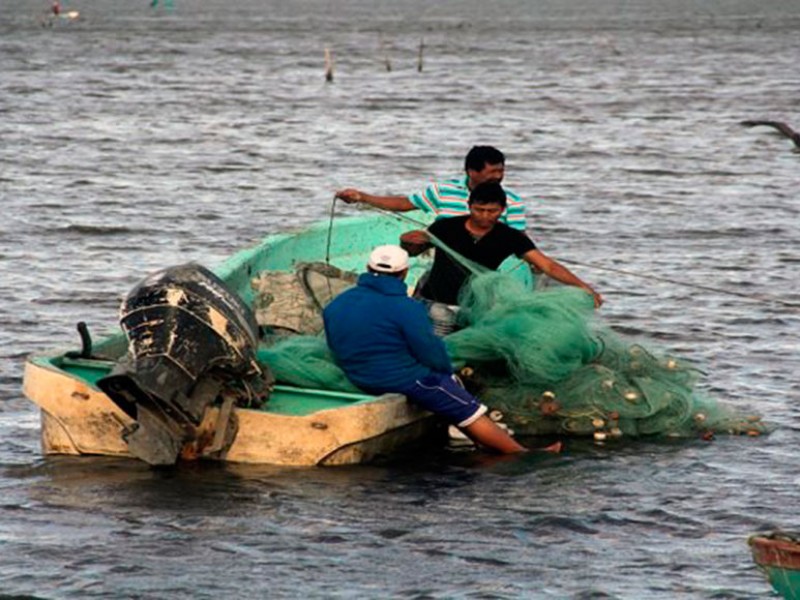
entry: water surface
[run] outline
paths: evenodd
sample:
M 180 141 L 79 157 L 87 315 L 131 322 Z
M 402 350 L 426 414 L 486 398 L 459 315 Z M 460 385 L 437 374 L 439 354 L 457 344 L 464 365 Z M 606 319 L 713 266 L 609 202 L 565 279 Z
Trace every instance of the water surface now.
M 525 1 L 233 1 L 176 2 L 173 11 L 139 2 L 73 0 L 64 8 L 81 10 L 80 21 L 51 28 L 39 26 L 47 2 L 17 1 L 0 12 L 0 328 L 0 594 L 55 598 L 380 597 L 425 598 L 770 598 L 770 589 L 752 563 L 745 540 L 750 533 L 776 527 L 797 528 L 799 313 L 785 304 L 800 301 L 799 155 L 774 131 L 740 127 L 741 119 L 777 118 L 800 126 L 797 108 L 800 8 L 778 1 Z M 568 439 L 564 455 L 485 464 L 470 455 L 448 452 L 383 465 L 327 469 L 197 466 L 161 473 L 129 460 L 41 457 L 37 413 L 20 394 L 23 359 L 30 352 L 78 345 L 74 324 L 83 319 L 97 335 L 114 330 L 119 299 L 149 271 L 191 260 L 211 266 L 269 233 L 328 218 L 333 190 L 347 185 L 387 194 L 413 192 L 435 177 L 457 174 L 471 144 L 495 144 L 508 154 L 507 184 L 527 199 L 532 235 L 547 254 L 567 260 L 607 298 L 601 317 L 649 346 L 668 349 L 696 361 L 706 374 L 701 385 L 721 401 L 763 415 L 776 429 L 769 437 L 704 440 L 629 440 L 605 447 Z M 333 85 L 323 79 L 323 48 L 330 47 L 336 64 Z M 424 69 L 416 71 L 419 42 L 424 42 Z

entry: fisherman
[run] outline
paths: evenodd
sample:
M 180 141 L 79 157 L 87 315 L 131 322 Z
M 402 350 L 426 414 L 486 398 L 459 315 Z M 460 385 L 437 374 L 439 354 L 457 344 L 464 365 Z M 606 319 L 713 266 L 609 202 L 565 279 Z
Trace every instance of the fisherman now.
M 499 221 L 506 207 L 506 193 L 498 181 L 488 181 L 477 186 L 471 191 L 468 203 L 469 215 L 436 221 L 425 230 L 417 230 L 401 235 L 401 245 L 415 256 L 432 246 L 428 232 L 453 251 L 473 262 L 493 270 L 498 268 L 504 260 L 513 255 L 517 256 L 556 281 L 582 289 L 592 296 L 595 307 L 602 306 L 602 296 L 565 267 L 541 252 L 526 234 Z M 431 272 L 419 291 L 421 297 L 434 302 L 452 306 L 458 304 L 459 294 L 470 274 L 466 267 L 458 262 L 445 251 L 437 247 Z
M 434 334 L 431 322 L 422 304 L 408 296 L 405 281 L 409 265 L 409 254 L 397 245 L 383 245 L 374 249 L 368 258 L 367 271 L 360 275 L 356 286 L 339 295 L 324 309 L 323 317 L 327 341 L 336 361 L 353 384 L 370 394 L 402 393 L 412 402 L 442 417 L 459 428 L 476 443 L 503 454 L 525 452 L 525 448 L 486 415 L 487 408 L 457 383 L 444 342 Z
M 474 146 L 467 154 L 465 160 L 465 175 L 441 182 L 429 185 L 424 191 L 406 196 L 382 196 L 374 195 L 352 188 L 343 189 L 336 192 L 336 197 L 348 203 L 365 203 L 385 210 L 403 212 L 418 209 L 426 213 L 435 215 L 437 220 L 449 217 L 469 214 L 468 199 L 472 189 L 484 182 L 502 183 L 505 170 L 505 155 L 493 146 Z M 521 231 L 526 231 L 526 219 L 524 203 L 519 196 L 506 189 L 507 200 L 506 207 L 500 218 L 501 222 Z

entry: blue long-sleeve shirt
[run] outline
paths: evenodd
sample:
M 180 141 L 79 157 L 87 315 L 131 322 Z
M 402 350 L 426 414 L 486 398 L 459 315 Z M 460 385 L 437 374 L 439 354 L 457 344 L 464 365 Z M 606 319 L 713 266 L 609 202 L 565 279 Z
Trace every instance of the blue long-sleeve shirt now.
M 452 365 L 443 341 L 435 335 L 424 305 L 408 297 L 406 285 L 395 277 L 364 272 L 359 278 L 357 286 L 338 296 L 322 312 L 328 344 L 338 364 L 353 383 L 367 392 L 377 394 L 399 390 L 432 373 L 452 373 Z

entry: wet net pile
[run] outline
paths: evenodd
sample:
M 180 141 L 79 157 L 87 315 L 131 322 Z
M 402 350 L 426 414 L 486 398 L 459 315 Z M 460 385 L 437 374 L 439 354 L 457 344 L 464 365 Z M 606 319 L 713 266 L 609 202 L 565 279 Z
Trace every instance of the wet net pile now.
M 697 384 L 701 373 L 690 363 L 668 355 L 656 353 L 639 344 L 630 342 L 595 320 L 592 297 L 580 290 L 569 287 L 556 287 L 532 293 L 506 274 L 484 273 L 474 277 L 461 300 L 460 318 L 464 328 L 445 337 L 446 344 L 468 387 L 488 405 L 503 412 L 505 419 L 516 431 L 526 434 L 565 433 L 594 436 L 600 440 L 608 437 L 657 435 L 684 436 L 717 433 L 744 433 L 754 435 L 764 431 L 759 417 L 742 415 L 698 391 Z
M 475 273 L 462 292 L 458 317 L 461 328 L 444 338 L 451 357 L 467 388 L 480 397 L 485 404 L 504 413 L 504 420 L 520 435 L 553 434 L 593 435 L 597 439 L 624 436 L 685 436 L 731 433 L 757 435 L 765 430 L 759 417 L 742 415 L 700 392 L 696 386 L 702 374 L 688 362 L 628 341 L 596 319 L 591 296 L 573 287 L 556 287 L 532 292 L 514 277 L 469 266 Z M 308 387 L 352 392 L 357 390 L 336 365 L 322 334 L 285 336 L 260 350 L 258 359 L 266 362 L 279 382 Z

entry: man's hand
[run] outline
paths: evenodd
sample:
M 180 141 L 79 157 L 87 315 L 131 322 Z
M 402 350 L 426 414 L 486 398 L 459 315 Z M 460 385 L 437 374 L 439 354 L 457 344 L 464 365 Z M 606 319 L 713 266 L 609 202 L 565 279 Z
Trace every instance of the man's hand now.
M 349 204 L 363 202 L 363 193 L 356 189 L 350 188 L 339 190 L 335 193 L 336 198 L 338 198 Z
M 416 256 L 428 249 L 431 245 L 429 237 L 425 230 L 414 230 L 405 233 L 400 236 L 400 246 L 409 253 L 410 256 Z
M 594 304 L 595 308 L 600 308 L 604 301 L 602 297 L 599 293 L 595 291 L 591 288 L 585 288 L 585 291 L 593 296 Z

